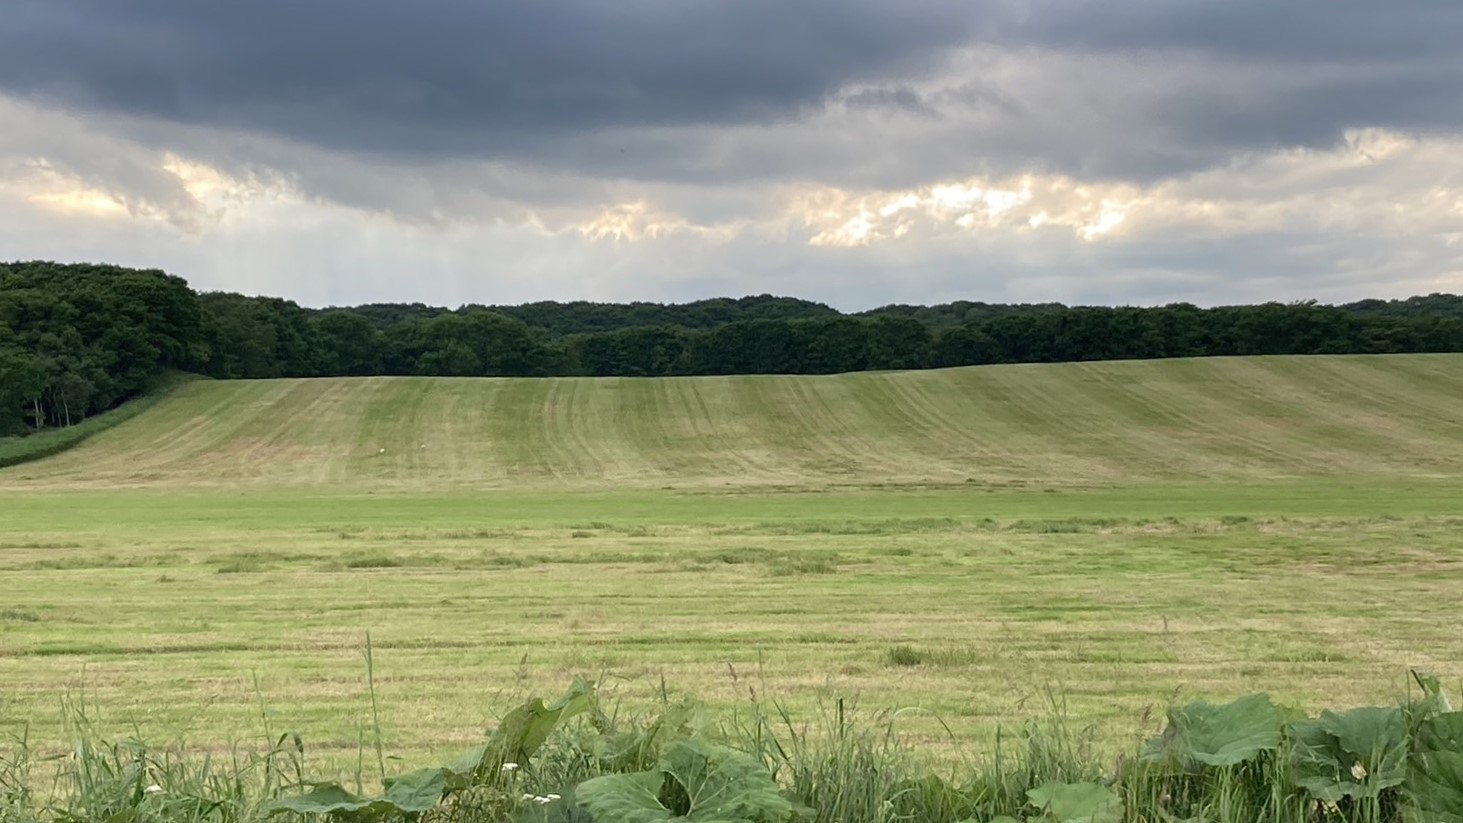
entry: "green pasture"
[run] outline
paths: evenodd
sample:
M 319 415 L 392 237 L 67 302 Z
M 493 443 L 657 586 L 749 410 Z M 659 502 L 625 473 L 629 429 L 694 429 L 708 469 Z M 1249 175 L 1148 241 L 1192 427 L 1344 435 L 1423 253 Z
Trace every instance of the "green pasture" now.
M 53 458 L 0 471 L 0 489 L 148 488 L 344 492 L 452 493 L 483 490 L 816 490 L 965 485 L 986 488 L 1108 487 L 1193 482 L 1248 482 L 1307 477 L 1366 480 L 1457 476 L 1463 464 L 1463 356 L 1459 355 L 1218 358 L 1168 361 L 1006 366 L 828 376 L 498 379 L 484 378 L 378 378 L 196 382 L 179 387 L 150 409 Z
M 36 751 L 56 750 L 65 738 L 63 704 L 83 706 L 108 727 L 209 748 L 296 729 L 327 769 L 348 770 L 375 734 L 364 651 L 370 635 L 384 748 L 412 766 L 472 744 L 515 698 L 553 692 L 578 675 L 603 681 L 612 699 L 643 708 L 667 689 L 732 711 L 755 695 L 809 715 L 836 696 L 872 708 L 905 708 L 898 725 L 933 751 L 987 746 L 996 727 L 1047 713 L 1050 694 L 1116 751 L 1154 731 L 1171 700 L 1265 692 L 1301 708 L 1391 702 L 1407 689 L 1409 667 L 1436 673 L 1453 689 L 1463 678 L 1458 616 L 1463 585 L 1463 356 L 1239 359 L 1003 367 L 831 377 L 504 380 L 386 379 L 185 383 L 148 409 L 51 458 L 0 470 L 0 734 L 27 736 Z
M 552 690 L 576 675 L 604 677 L 627 703 L 644 706 L 662 686 L 732 709 L 753 690 L 811 715 L 820 699 L 842 696 L 872 707 L 909 707 L 907 731 L 940 746 L 984 744 L 997 725 L 1043 713 L 1046 689 L 1062 694 L 1073 717 L 1115 743 L 1140 734 L 1140 717 L 1177 696 L 1224 697 L 1264 690 L 1299 705 L 1357 704 L 1393 699 L 1405 689 L 1408 666 L 1463 678 L 1455 621 L 1463 583 L 1463 482 L 1409 481 L 1385 490 L 1316 481 L 1233 487 L 1213 486 L 1019 493 L 962 490 L 720 495 L 647 491 L 547 494 L 284 496 L 275 493 L 126 491 L 5 495 L 0 538 L 0 578 L 8 595 L 0 612 L 0 721 L 38 741 L 59 741 L 62 697 L 84 698 L 109 724 L 215 744 L 291 728 L 344 765 L 354 760 L 371 723 L 364 651 L 368 632 L 374 646 L 376 686 L 388 750 L 416 763 L 471 743 L 512 698 Z

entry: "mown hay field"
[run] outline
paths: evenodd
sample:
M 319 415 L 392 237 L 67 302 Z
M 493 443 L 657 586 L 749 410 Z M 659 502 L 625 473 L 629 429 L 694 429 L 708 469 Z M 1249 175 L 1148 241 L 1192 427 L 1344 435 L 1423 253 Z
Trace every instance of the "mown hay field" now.
M 832 376 L 500 379 L 382 378 L 199 382 L 183 386 L 138 419 L 126 422 L 51 460 L 0 472 L 0 489 L 141 486 L 430 492 L 479 489 L 593 490 L 607 488 L 864 488 L 923 484 L 1034 487 L 1150 484 L 1175 481 L 1248 481 L 1288 477 L 1453 476 L 1463 464 L 1463 359 L 1456 355 L 1220 358 L 1143 362 L 1009 366 Z
M 899 723 L 934 746 L 983 745 L 998 724 L 1042 714 L 1048 690 L 1064 696 L 1069 714 L 1115 744 L 1154 730 L 1168 700 L 1266 691 L 1300 707 L 1390 702 L 1406 689 L 1409 666 L 1463 680 L 1457 618 L 1463 583 L 1463 357 L 1257 359 L 999 368 L 821 378 L 529 381 L 392 379 L 194 383 L 70 452 L 0 472 L 0 725 L 42 747 L 63 741 L 61 701 L 84 699 L 106 725 L 212 745 L 295 728 L 321 756 L 353 763 L 373 725 L 364 652 L 369 632 L 386 751 L 421 764 L 473 742 L 514 697 L 555 691 L 576 674 L 602 678 L 625 702 L 645 704 L 664 687 L 732 709 L 753 690 L 807 714 L 836 695 L 873 707 L 911 707 Z

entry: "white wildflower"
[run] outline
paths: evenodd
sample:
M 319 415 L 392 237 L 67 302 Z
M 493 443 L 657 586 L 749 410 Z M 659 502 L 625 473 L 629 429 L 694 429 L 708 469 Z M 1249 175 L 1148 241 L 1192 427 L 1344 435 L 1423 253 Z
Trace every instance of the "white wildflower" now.
M 501 771 L 506 772 L 511 772 L 516 770 L 520 767 L 517 763 L 509 762 L 504 762 L 501 768 Z
M 525 802 L 531 801 L 536 799 L 534 795 L 529 793 L 524 793 L 520 799 Z
M 554 793 L 550 793 L 545 796 L 551 801 L 556 801 L 561 799 L 561 795 Z
M 551 798 L 546 796 L 537 796 L 533 798 L 535 802 L 541 805 L 545 805 L 553 801 Z
M 1351 769 L 1351 774 L 1355 780 L 1360 781 L 1365 779 L 1368 773 L 1364 766 L 1358 760 Z
M 162 792 L 163 790 L 161 786 L 157 784 L 151 784 L 144 789 L 145 794 L 157 794 Z

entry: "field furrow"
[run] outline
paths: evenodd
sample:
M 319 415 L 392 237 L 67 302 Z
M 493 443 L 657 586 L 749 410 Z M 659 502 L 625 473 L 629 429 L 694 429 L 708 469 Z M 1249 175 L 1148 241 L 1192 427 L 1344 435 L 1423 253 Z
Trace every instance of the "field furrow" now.
M 176 390 L 150 411 L 53 458 L 0 471 L 0 488 L 228 486 L 416 490 L 539 487 L 794 487 L 950 483 L 1070 485 L 1216 479 L 1237 480 L 1337 475 L 1447 475 L 1463 472 L 1463 356 L 1276 357 L 1014 366 L 818 377 L 799 376 L 594 379 L 365 378 L 191 383 Z

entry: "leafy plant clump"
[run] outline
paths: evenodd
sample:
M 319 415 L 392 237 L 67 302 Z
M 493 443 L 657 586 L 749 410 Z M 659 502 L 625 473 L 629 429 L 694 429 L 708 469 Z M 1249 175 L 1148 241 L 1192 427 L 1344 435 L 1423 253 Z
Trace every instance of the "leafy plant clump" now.
M 647 823 L 651 821 L 685 821 L 697 823 L 784 823 L 793 813 L 793 805 L 779 793 L 779 788 L 765 768 L 745 753 L 695 740 L 682 740 L 671 745 L 654 769 L 643 772 L 600 776 L 580 784 L 576 790 L 577 803 L 592 813 L 596 823 Z
M 1200 700 L 1168 710 L 1165 728 L 1132 757 L 1106 764 L 1066 728 L 1057 702 L 1055 719 L 1022 725 L 1015 747 L 1004 741 L 983 759 L 967 760 L 965 773 L 937 773 L 920 750 L 895 732 L 896 711 L 864 720 L 839 700 L 813 731 L 753 698 L 751 714 L 713 723 L 697 702 L 663 700 L 657 713 L 627 718 L 605 713 L 593 686 L 579 679 L 556 701 L 531 699 L 507 712 L 483 744 L 441 766 L 383 777 L 375 794 L 304 777 L 302 740 L 286 733 L 266 753 L 191 760 L 132 741 L 104 743 L 80 713 L 74 727 L 82 736 L 59 767 L 50 801 L 37 799 L 34 759 L 26 746 L 0 750 L 0 823 L 116 823 L 340 821 L 355 823 L 479 821 L 526 823 L 1119 823 L 1463 823 L 1463 712 L 1454 711 L 1436 678 L 1415 675 L 1423 697 L 1396 706 L 1362 707 L 1308 717 L 1257 694 L 1218 704 Z
M 1206 767 L 1233 767 L 1255 759 L 1263 752 L 1273 752 L 1279 748 L 1284 738 L 1285 723 L 1293 714 L 1273 705 L 1267 695 L 1258 694 L 1240 698 L 1228 704 L 1216 705 L 1200 700 L 1181 708 L 1168 710 L 1168 724 L 1161 736 L 1149 742 L 1141 758 L 1147 762 L 1168 764 L 1189 772 L 1199 771 Z
M 593 701 L 591 687 L 577 679 L 567 692 L 549 705 L 536 697 L 506 715 L 496 730 L 483 745 L 440 767 L 421 769 L 398 776 L 383 778 L 384 793 L 376 796 L 357 796 L 336 782 L 318 782 L 305 794 L 281 799 L 272 805 L 271 811 L 332 816 L 355 820 L 417 815 L 432 810 L 453 796 L 477 788 L 501 788 L 518 768 L 534 755 L 560 723 L 591 708 Z

